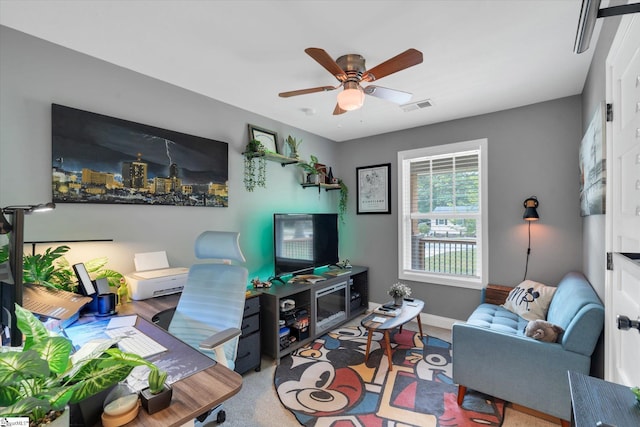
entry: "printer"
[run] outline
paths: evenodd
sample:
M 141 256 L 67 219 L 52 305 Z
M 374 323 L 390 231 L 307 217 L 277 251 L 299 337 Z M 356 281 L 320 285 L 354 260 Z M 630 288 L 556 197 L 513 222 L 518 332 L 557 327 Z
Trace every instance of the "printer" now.
M 165 250 L 160 252 L 138 253 L 134 255 L 134 263 L 136 271 L 125 275 L 128 285 L 130 297 L 134 300 L 142 300 L 181 292 L 186 284 L 188 273 L 188 268 L 180 267 L 169 267 Z

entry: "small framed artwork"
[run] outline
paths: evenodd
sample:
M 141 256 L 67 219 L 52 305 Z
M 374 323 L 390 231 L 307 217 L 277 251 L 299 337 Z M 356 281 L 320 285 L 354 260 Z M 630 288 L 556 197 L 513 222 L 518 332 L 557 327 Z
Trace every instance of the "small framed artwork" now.
M 249 136 L 250 140 L 256 140 L 260 142 L 264 146 L 266 151 L 269 151 L 275 153 L 279 153 L 277 147 L 277 134 L 276 132 L 265 129 L 249 124 Z
M 361 167 L 357 167 L 357 214 L 391 214 L 391 187 L 390 183 L 391 177 L 391 163 Z

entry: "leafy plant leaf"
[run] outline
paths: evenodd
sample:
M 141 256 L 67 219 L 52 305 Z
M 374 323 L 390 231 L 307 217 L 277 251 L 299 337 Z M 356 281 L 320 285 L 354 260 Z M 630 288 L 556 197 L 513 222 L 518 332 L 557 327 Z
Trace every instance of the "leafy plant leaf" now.
M 18 327 L 25 337 L 24 345 L 24 349 L 27 350 L 36 342 L 49 338 L 49 333 L 41 322 L 29 311 L 16 304 L 15 305 L 15 313 Z
M 84 262 L 85 268 L 86 268 L 88 273 L 95 273 L 97 272 L 105 266 L 108 262 L 108 258 L 104 257 L 100 257 Z
M 105 366 L 101 365 L 100 360 L 92 360 L 85 364 L 75 377 L 69 380 L 76 385 L 70 403 L 75 403 L 88 397 L 98 393 L 126 378 L 133 368 L 133 366 L 124 365 L 109 365 Z
M 68 368 L 69 358 L 73 347 L 70 341 L 64 337 L 50 337 L 43 341 L 35 343 L 32 348 L 39 353 L 41 358 L 47 361 L 49 365 L 49 369 L 56 374 L 64 373 Z
M 50 372 L 48 364 L 46 360 L 42 360 L 37 352 L 32 350 L 20 352 L 12 352 L 0 353 L 0 386 L 7 386 L 24 379 L 35 378 L 39 377 L 44 378 L 48 376 Z
M 24 414 L 29 414 L 37 411 L 38 412 L 43 414 L 47 412 L 51 409 L 49 404 L 47 400 L 40 399 L 33 397 L 28 397 L 21 400 L 14 404 L 0 409 L 0 416 L 6 417 L 13 416 L 24 416 Z

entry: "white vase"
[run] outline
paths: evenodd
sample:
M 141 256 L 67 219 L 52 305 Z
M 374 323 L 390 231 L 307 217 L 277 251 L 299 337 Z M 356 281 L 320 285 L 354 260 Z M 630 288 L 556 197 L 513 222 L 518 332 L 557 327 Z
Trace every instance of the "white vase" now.
M 47 427 L 69 427 L 70 425 L 70 410 L 68 406 L 67 406 L 62 414 L 57 418 L 51 422 L 47 424 Z

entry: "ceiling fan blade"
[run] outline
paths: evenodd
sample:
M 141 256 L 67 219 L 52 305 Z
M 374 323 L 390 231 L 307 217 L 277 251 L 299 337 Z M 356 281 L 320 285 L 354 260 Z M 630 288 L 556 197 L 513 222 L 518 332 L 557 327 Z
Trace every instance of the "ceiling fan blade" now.
M 415 65 L 422 63 L 423 59 L 423 56 L 421 52 L 415 49 L 409 49 L 404 52 L 384 62 L 365 72 L 361 80 L 366 82 L 370 82 L 384 77 Z
M 346 81 L 346 74 L 344 71 L 326 51 L 320 48 L 308 48 L 304 51 L 333 75 L 340 81 Z
M 396 103 L 397 104 L 404 104 L 410 101 L 412 97 L 412 93 L 377 86 L 373 85 L 370 85 L 363 88 L 365 94 Z
M 334 86 L 322 86 L 320 87 L 310 88 L 279 93 L 279 97 L 289 97 L 313 93 L 331 91 L 336 89 L 341 86 L 332 87 Z
M 333 112 L 333 115 L 338 115 L 346 113 L 347 111 L 342 109 L 337 103 Z

